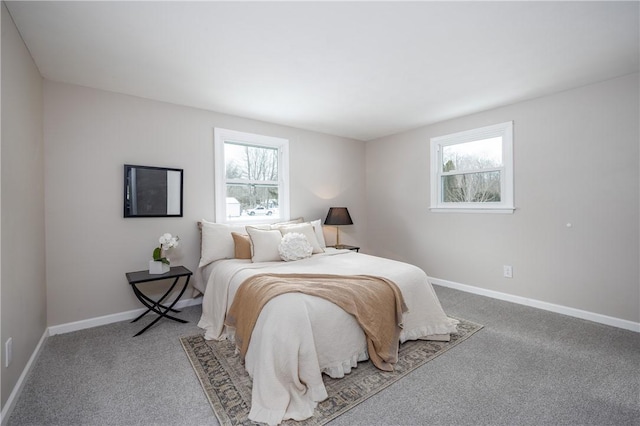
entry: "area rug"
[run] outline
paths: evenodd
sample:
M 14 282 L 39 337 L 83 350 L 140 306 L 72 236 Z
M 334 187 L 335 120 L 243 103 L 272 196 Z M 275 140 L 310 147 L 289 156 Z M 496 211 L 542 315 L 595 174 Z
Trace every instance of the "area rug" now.
M 424 341 L 410 341 L 400 344 L 399 359 L 392 373 L 379 370 L 369 361 L 362 362 L 342 379 L 333 379 L 323 374 L 326 389 L 329 397 L 316 407 L 313 417 L 300 422 L 290 420 L 282 423 L 286 425 L 309 426 L 322 425 L 335 418 L 409 374 L 414 370 L 459 344 L 482 328 L 482 326 L 459 318 L 458 333 L 452 334 L 450 342 Z M 251 401 L 251 381 L 242 364 L 233 344 L 228 341 L 206 341 L 201 334 L 181 338 L 182 344 L 219 422 L 222 426 L 239 425 L 256 425 L 248 417 Z

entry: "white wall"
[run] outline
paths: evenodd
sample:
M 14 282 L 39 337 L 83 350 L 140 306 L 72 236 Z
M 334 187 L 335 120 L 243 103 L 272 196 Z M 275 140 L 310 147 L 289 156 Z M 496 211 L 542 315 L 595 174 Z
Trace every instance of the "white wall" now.
M 358 242 L 364 239 L 366 229 L 365 212 L 365 143 L 222 114 L 44 80 L 45 181 L 48 326 L 57 325 L 140 308 L 125 278 L 125 272 L 145 269 L 160 235 L 168 232 L 181 237 L 180 251 L 171 253 L 172 263 L 182 264 L 195 271 L 199 258 L 199 236 L 195 222 L 203 218 L 214 220 L 213 128 L 218 127 L 290 139 L 291 216 L 311 220 L 325 217 L 331 205 L 347 205 L 356 225 L 344 228 L 342 242 Z M 123 219 L 123 167 L 124 163 L 184 168 L 184 218 Z
M 1 116 L 1 273 L 1 366 L 1 404 L 4 409 L 9 396 L 46 329 L 45 247 L 42 112 L 42 79 L 3 2 L 1 8 L 2 21 Z M 10 336 L 13 342 L 13 355 L 11 364 L 5 369 L 5 342 Z
M 639 232 L 639 77 L 635 74 L 625 77 L 420 128 L 367 143 L 367 179 L 368 243 L 372 253 L 416 263 L 432 277 L 596 313 L 635 322 L 640 322 Z M 510 120 L 514 120 L 514 158 L 516 211 L 513 215 L 445 213 L 429 212 L 429 138 Z M 514 278 L 502 278 L 502 265 L 512 265 Z

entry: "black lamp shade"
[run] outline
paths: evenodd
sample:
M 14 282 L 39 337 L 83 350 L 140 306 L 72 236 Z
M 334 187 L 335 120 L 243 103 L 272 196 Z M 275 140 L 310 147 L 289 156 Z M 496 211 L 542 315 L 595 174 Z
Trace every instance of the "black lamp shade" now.
M 353 222 L 348 211 L 346 207 L 331 207 L 324 222 L 325 225 L 349 225 L 353 224 Z

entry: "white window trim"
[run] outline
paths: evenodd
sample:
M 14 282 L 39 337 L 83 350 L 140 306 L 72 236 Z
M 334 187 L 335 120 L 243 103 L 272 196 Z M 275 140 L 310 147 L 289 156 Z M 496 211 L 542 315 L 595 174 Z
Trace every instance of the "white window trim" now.
M 513 121 L 498 124 L 437 137 L 431 139 L 430 153 L 431 157 L 430 173 L 431 187 L 431 199 L 430 210 L 434 212 L 501 213 L 511 214 L 515 210 L 514 201 L 513 149 Z M 502 173 L 501 180 L 501 202 L 497 203 L 449 203 L 441 201 L 442 197 L 441 177 L 442 171 L 442 147 L 452 145 L 480 140 L 498 136 L 502 137 L 502 145 L 503 165 L 500 169 Z
M 258 222 L 277 221 L 287 221 L 290 217 L 289 188 L 289 141 L 286 139 L 219 128 L 214 128 L 214 170 L 215 212 L 216 222 L 221 223 L 249 224 Z M 262 146 L 270 148 L 277 148 L 279 161 L 278 168 L 278 178 L 279 218 L 247 217 L 241 217 L 237 219 L 227 219 L 226 204 L 226 185 L 224 147 L 225 141 L 233 141 L 256 146 Z

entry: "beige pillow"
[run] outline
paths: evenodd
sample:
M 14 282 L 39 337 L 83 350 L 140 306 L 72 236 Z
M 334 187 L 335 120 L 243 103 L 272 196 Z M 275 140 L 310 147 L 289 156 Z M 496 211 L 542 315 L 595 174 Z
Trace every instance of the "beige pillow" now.
M 279 230 L 264 230 L 247 225 L 246 230 L 251 240 L 252 248 L 252 256 L 251 258 L 253 262 L 282 261 L 281 260 L 278 248 L 282 239 L 282 235 Z
M 251 246 L 251 240 L 248 234 L 242 234 L 235 232 L 231 232 L 235 247 L 235 259 L 252 259 Z
M 298 224 L 279 226 L 278 228 L 283 236 L 289 233 L 299 233 L 305 236 L 312 247 L 313 250 L 312 253 L 315 254 L 324 252 L 317 239 L 317 237 L 313 227 L 310 223 L 301 223 L 303 224 Z

